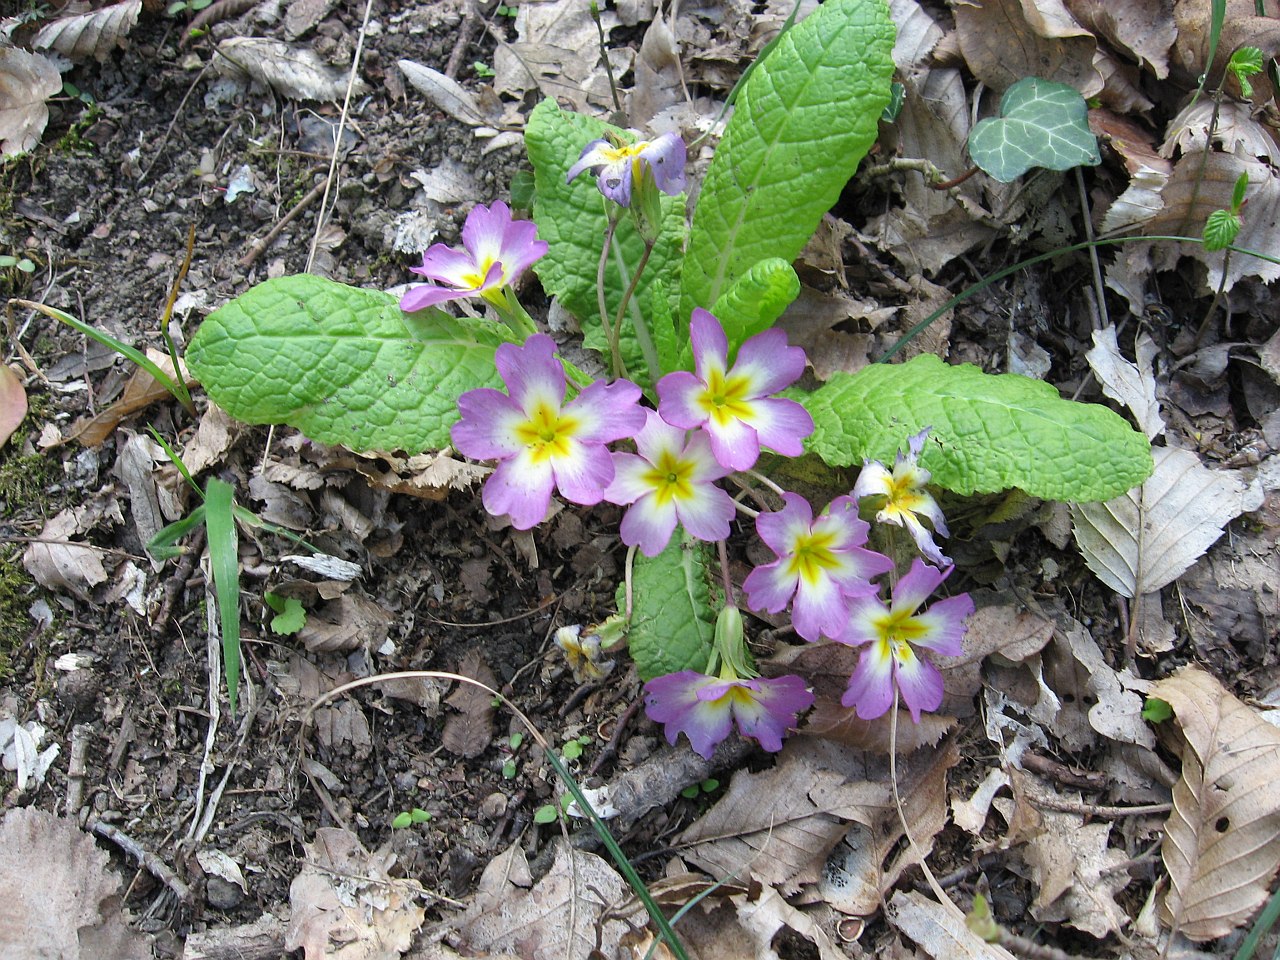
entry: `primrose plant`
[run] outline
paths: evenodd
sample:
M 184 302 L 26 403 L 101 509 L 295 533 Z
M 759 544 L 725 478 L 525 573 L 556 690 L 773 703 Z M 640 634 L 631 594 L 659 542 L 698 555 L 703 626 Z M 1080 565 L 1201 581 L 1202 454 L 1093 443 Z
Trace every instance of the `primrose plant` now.
M 1050 384 L 925 357 L 833 376 L 814 391 L 799 387 L 807 358 L 774 324 L 801 289 L 792 264 L 875 140 L 891 86 L 894 31 L 885 0 L 830 0 L 783 34 L 747 76 L 689 215 L 685 143 L 673 132 L 647 138 L 543 101 L 528 119 L 524 141 L 534 170 L 532 221 L 521 220 L 501 201 L 472 207 L 458 248 L 435 244 L 412 271 L 425 281 L 398 298 L 305 275 L 266 280 L 211 314 L 191 341 L 186 360 L 214 401 L 240 420 L 293 425 L 315 440 L 367 451 L 445 449 L 494 465 L 481 493 L 484 507 L 524 531 L 543 521 L 555 496 L 585 507 L 607 502 L 624 508 L 618 534 L 629 549 L 617 614 L 596 626 L 564 628 L 557 639 L 577 677 L 599 682 L 609 675 L 621 635 L 645 685 L 645 707 L 674 743 L 681 733 L 705 756 L 734 729 L 775 751 L 814 699 L 802 677 L 762 676 L 750 657 L 740 606 L 789 618 L 804 641 L 844 644 L 858 652 L 842 702 L 864 720 L 883 715 L 899 700 L 915 720 L 944 701 L 940 662 L 959 653 L 971 602 L 965 594 L 937 597 L 953 570 L 938 542 L 949 530 L 929 486 L 963 495 L 1017 489 L 1050 500 L 1108 500 L 1141 482 L 1153 468 L 1148 441 L 1107 408 L 1065 401 Z M 567 362 L 517 299 L 515 284 L 526 271 L 580 324 L 584 344 L 603 358 L 607 373 L 593 377 Z M 830 467 L 861 467 L 858 483 L 817 504 L 773 482 L 780 467 L 797 456 Z M 728 572 L 726 539 L 750 524 L 771 554 L 745 577 L 739 598 Z M 488 316 L 456 315 L 445 309 L 468 297 Z M 895 529 L 909 535 L 884 554 L 870 548 L 887 540 Z

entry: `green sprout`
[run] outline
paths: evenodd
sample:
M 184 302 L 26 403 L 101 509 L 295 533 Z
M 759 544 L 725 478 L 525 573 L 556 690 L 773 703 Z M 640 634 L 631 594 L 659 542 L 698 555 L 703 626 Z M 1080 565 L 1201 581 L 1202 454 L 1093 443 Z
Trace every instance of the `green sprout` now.
M 1236 78 L 1240 86 L 1242 97 L 1251 98 L 1254 91 L 1252 86 L 1246 78 L 1262 71 L 1264 63 L 1263 53 L 1258 47 L 1244 46 L 1236 50 L 1232 55 L 1227 65 L 1227 72 Z
M 419 825 L 427 822 L 431 820 L 431 814 L 427 811 L 416 807 L 408 811 L 404 811 L 398 814 L 393 820 L 391 824 L 393 829 L 403 829 L 413 825 Z

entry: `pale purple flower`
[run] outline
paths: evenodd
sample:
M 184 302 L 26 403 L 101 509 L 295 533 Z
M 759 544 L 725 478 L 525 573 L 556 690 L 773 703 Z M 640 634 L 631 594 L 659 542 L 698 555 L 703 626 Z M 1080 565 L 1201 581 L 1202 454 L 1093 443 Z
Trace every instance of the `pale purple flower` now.
M 635 181 L 649 171 L 657 188 L 666 194 L 675 195 L 684 190 L 686 183 L 685 173 L 686 147 L 677 133 L 669 132 L 651 141 L 638 140 L 632 143 L 617 145 L 605 139 L 594 140 L 587 144 L 578 161 L 567 171 L 566 184 L 588 169 L 596 176 L 599 190 L 608 199 L 623 207 L 630 207 Z
M 876 592 L 869 579 L 893 568 L 892 560 L 861 547 L 866 541 L 869 525 L 858 518 L 856 502 L 848 497 L 837 497 L 815 521 L 809 502 L 795 493 L 785 493 L 783 510 L 759 515 L 756 524 L 759 535 L 777 556 L 777 560 L 756 567 L 742 584 L 751 608 L 779 613 L 791 601 L 793 626 L 799 637 L 816 642 L 822 634 L 833 638 L 845 627 L 851 598 Z
M 642 391 L 629 381 L 594 382 L 569 403 L 564 403 L 566 386 L 563 366 L 555 357 L 556 343 L 543 333 L 530 336 L 521 347 L 507 342 L 497 348 L 495 362 L 510 395 L 486 387 L 466 392 L 457 400 L 461 418 L 450 430 L 455 448 L 467 457 L 500 461 L 484 485 L 482 499 L 487 512 L 497 515 L 509 514 L 514 528 L 528 530 L 544 518 L 554 489 L 571 502 L 587 505 L 598 503 L 615 476 L 612 456 L 605 444 L 632 435 L 645 424 L 645 410 L 637 404 Z
M 478 295 L 501 307 L 506 288 L 527 268 L 547 252 L 548 243 L 536 239 L 536 225 L 530 221 L 513 221 L 510 209 L 500 200 L 489 206 L 477 205 L 469 213 L 462 231 L 463 251 L 441 244 L 434 244 L 424 253 L 422 266 L 409 268 L 411 272 L 426 277 L 444 285 L 424 284 L 413 286 L 400 300 L 402 311 L 412 312 L 447 301 Z
M 630 506 L 620 525 L 620 536 L 627 546 L 637 545 L 645 556 L 656 556 L 665 548 L 678 521 L 691 536 L 702 540 L 715 541 L 728 537 L 736 508 L 731 497 L 713 483 L 727 473 L 712 456 L 706 437 L 700 433 L 689 436 L 685 431 L 666 423 L 655 411 L 647 410 L 645 426 L 635 436 L 637 454 L 614 453 L 615 478 L 603 495 L 610 502 Z
M 797 715 L 813 705 L 814 697 L 800 677 L 791 675 L 774 678 L 739 679 L 708 676 L 692 669 L 654 678 L 645 684 L 645 710 L 650 718 L 663 725 L 668 743 L 675 744 L 681 731 L 687 736 L 694 751 L 709 760 L 717 744 L 728 736 L 735 721 L 743 735 L 757 740 L 767 752 L 780 751 L 786 731 L 795 727 Z
M 799 456 L 803 451 L 802 440 L 814 431 L 814 420 L 798 402 L 771 397 L 803 375 L 806 360 L 803 348 L 788 346 L 785 332 L 771 329 L 749 338 L 740 346 L 733 369 L 728 369 L 728 342 L 720 322 L 705 309 L 693 309 L 690 330 L 696 374 L 681 370 L 666 375 L 658 382 L 659 410 L 666 422 L 688 429 L 705 428 L 717 461 L 731 470 L 748 470 L 756 463 L 762 444 L 786 456 Z
M 951 573 L 953 566 L 941 571 L 917 558 L 909 571 L 894 587 L 888 608 L 877 596 L 854 598 L 845 630 L 833 639 L 854 646 L 865 645 L 841 702 L 845 707 L 855 707 L 858 718 L 871 720 L 888 712 L 893 702 L 895 684 L 915 723 L 920 721 L 920 712 L 937 710 L 944 696 L 944 681 L 937 667 L 916 648 L 941 656 L 960 656 L 967 618 L 974 612 L 974 604 L 968 593 L 940 600 L 921 613 L 916 611 Z
M 930 472 L 917 465 L 930 429 L 926 428 L 908 439 L 908 454 L 899 450 L 892 473 L 879 461 L 867 460 L 850 495 L 855 499 L 873 498 L 872 503 L 878 511 L 875 517 L 877 521 L 904 527 L 911 535 L 922 555 L 936 566 L 947 566 L 952 562 L 943 554 L 933 538 L 931 531 L 921 523 L 921 517 L 927 519 L 935 532 L 942 536 L 949 535 L 942 510 L 933 497 L 925 488 L 931 477 Z

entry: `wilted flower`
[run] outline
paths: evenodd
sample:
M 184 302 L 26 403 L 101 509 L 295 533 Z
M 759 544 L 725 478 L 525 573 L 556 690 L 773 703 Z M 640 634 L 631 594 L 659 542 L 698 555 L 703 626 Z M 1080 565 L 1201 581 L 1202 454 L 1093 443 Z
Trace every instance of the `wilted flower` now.
M 888 711 L 893 702 L 895 684 L 914 721 L 919 722 L 921 712 L 936 710 L 944 697 L 944 681 L 937 667 L 915 648 L 920 648 L 941 656 L 959 656 L 962 652 L 962 640 L 966 630 L 965 619 L 974 612 L 974 603 L 967 593 L 935 602 L 925 612 L 916 612 L 954 568 L 941 571 L 916 558 L 910 571 L 893 587 L 890 607 L 873 595 L 853 599 L 846 629 L 833 639 L 854 646 L 865 645 L 841 703 L 846 707 L 855 707 L 858 718 L 873 719 Z
M 710 541 L 724 539 L 729 535 L 736 508 L 728 494 L 713 483 L 727 473 L 714 459 L 705 436 L 698 433 L 689 438 L 685 431 L 666 423 L 655 411 L 647 410 L 645 427 L 635 436 L 637 454 L 614 453 L 615 477 L 603 496 L 610 502 L 630 506 L 620 524 L 620 534 L 625 545 L 637 545 L 646 556 L 656 556 L 665 548 L 678 521 L 695 538 Z
M 720 322 L 704 308 L 694 308 L 689 329 L 697 374 L 681 371 L 670 373 L 658 381 L 659 410 L 666 422 L 688 429 L 704 428 L 710 437 L 712 450 L 719 463 L 732 470 L 748 470 L 756 463 L 762 444 L 786 456 L 799 456 L 803 451 L 802 440 L 814 431 L 812 416 L 797 402 L 770 396 L 798 380 L 805 368 L 804 349 L 788 346 L 785 332 L 771 329 L 749 338 L 740 346 L 733 369 L 728 370 L 728 342 Z
M 601 634 L 594 628 L 588 628 L 584 633 L 581 625 L 576 624 L 558 628 L 554 636 L 555 644 L 565 653 L 565 658 L 576 681 L 582 683 L 601 680 L 611 672 L 615 665 L 615 660 L 603 657 Z
M 674 195 L 684 190 L 686 182 L 685 175 L 686 148 L 678 134 L 671 131 L 651 141 L 617 144 L 605 139 L 594 140 L 587 144 L 578 160 L 567 172 L 566 183 L 571 182 L 583 172 L 589 170 L 596 176 L 599 190 L 608 199 L 623 207 L 630 207 L 635 182 L 650 175 L 656 187 L 664 193 Z
M 777 613 L 793 601 L 792 620 L 797 635 L 814 642 L 822 635 L 835 637 L 845 626 L 851 598 L 876 592 L 869 579 L 892 568 L 890 559 L 860 546 L 867 541 L 868 524 L 857 517 L 857 504 L 848 497 L 836 498 L 822 515 L 814 520 L 809 502 L 794 492 L 783 495 L 785 506 L 781 511 L 761 514 L 756 522 L 759 535 L 779 559 L 755 568 L 742 584 L 752 608 Z
M 400 304 L 402 311 L 412 312 L 447 301 L 478 295 L 499 307 L 506 307 L 506 289 L 523 271 L 547 252 L 548 243 L 536 239 L 536 225 L 529 221 L 513 221 L 510 209 L 500 200 L 489 206 L 477 205 L 468 214 L 462 233 L 464 250 L 460 251 L 443 244 L 434 244 L 424 253 L 422 267 L 411 267 L 410 271 L 445 285 L 424 284 L 413 287 L 402 298 Z
M 917 465 L 930 429 L 926 428 L 908 439 L 909 449 L 905 455 L 899 450 L 892 473 L 879 461 L 866 460 L 850 496 L 859 501 L 869 497 L 877 512 L 875 519 L 879 522 L 889 523 L 906 528 L 923 556 L 937 566 L 947 566 L 952 561 L 941 552 L 928 528 L 921 523 L 921 517 L 928 519 L 934 531 L 943 536 L 949 536 L 943 513 L 934 498 L 925 488 L 931 477 L 931 473 Z
M 657 677 L 645 684 L 645 709 L 650 718 L 663 725 L 668 742 L 674 745 L 682 731 L 688 737 L 694 751 L 709 760 L 716 745 L 728 736 L 735 721 L 741 733 L 758 741 L 765 750 L 775 752 L 781 749 L 783 735 L 796 725 L 796 716 L 814 703 L 814 697 L 800 677 L 791 675 L 774 678 L 759 677 L 751 679 L 708 676 L 692 669 Z
M 543 334 L 534 334 L 521 346 L 508 343 L 497 347 L 495 362 L 510 395 L 488 388 L 467 391 L 457 400 L 461 418 L 450 431 L 456 448 L 467 457 L 500 461 L 481 493 L 485 507 L 492 515 L 510 514 L 513 526 L 524 531 L 544 518 L 555 488 L 568 500 L 585 505 L 598 503 L 614 476 L 613 458 L 604 444 L 635 434 L 645 423 L 645 410 L 638 405 L 641 389 L 628 381 L 594 382 L 569 403 L 564 403 L 566 385 L 563 366 L 555 357 L 555 341 Z

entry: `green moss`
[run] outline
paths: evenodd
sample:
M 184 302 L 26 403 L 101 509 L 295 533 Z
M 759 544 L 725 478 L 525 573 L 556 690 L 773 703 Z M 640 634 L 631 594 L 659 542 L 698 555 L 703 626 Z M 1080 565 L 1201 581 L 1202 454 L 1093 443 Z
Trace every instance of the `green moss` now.
M 19 550 L 0 552 L 0 682 L 8 680 L 13 674 L 11 658 L 30 631 L 31 621 L 29 610 L 31 603 L 30 588 L 33 582 L 22 567 Z
M 11 455 L 0 461 L 0 517 L 10 518 L 20 510 L 48 516 L 56 512 L 53 504 L 45 503 L 49 499 L 48 486 L 61 479 L 62 472 L 58 463 L 41 454 L 27 455 Z

